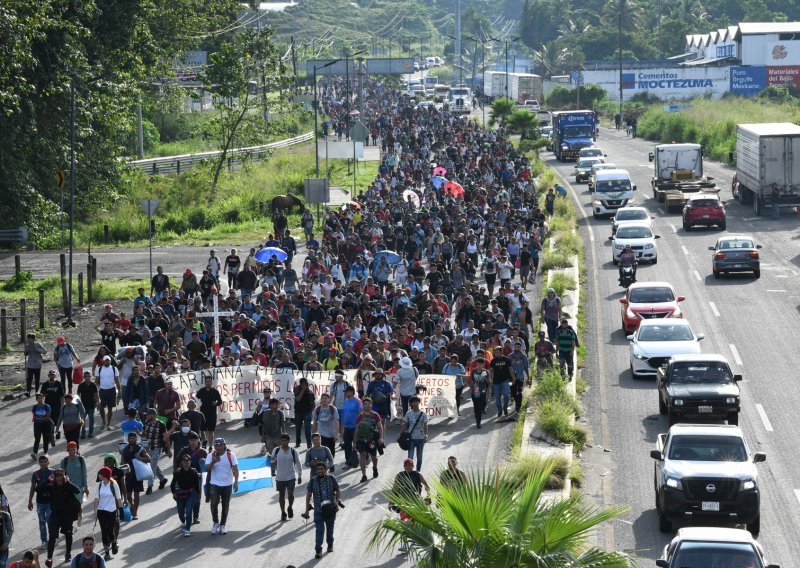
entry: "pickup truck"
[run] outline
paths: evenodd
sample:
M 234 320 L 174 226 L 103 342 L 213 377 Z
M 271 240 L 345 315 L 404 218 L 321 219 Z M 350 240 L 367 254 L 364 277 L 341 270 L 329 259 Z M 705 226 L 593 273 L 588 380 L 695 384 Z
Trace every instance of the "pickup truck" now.
M 760 493 L 756 464 L 766 460 L 766 455 L 760 452 L 752 453 L 739 426 L 719 425 L 676 424 L 671 427 L 668 433 L 658 435 L 656 448 L 649 455 L 655 460 L 654 473 L 655 500 L 661 532 L 672 532 L 673 522 L 686 522 L 701 521 L 705 525 L 715 522 L 744 524 L 754 537 L 760 532 Z
M 738 384 L 742 376 L 733 374 L 725 357 L 717 354 L 698 354 L 694 355 L 677 355 L 672 357 L 667 365 L 657 370 L 657 384 L 659 400 L 659 413 L 668 415 L 670 425 L 687 418 L 714 418 L 727 421 L 730 425 L 738 425 L 740 406 L 740 390 Z
M 781 568 L 775 564 L 767 564 L 762 547 L 749 532 L 740 529 L 708 527 L 690 527 L 680 529 L 670 543 L 665 546 L 662 558 L 656 561 L 656 566 L 663 568 L 682 568 L 686 566 L 746 566 L 756 568 Z

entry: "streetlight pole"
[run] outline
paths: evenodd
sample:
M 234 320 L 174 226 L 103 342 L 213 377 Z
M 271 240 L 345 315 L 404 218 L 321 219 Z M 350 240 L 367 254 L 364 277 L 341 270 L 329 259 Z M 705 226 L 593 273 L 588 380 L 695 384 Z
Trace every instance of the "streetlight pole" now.
M 67 323 L 72 325 L 72 318 L 73 266 L 74 234 L 74 221 L 75 179 L 75 170 L 76 158 L 75 154 L 76 142 L 76 103 L 75 80 L 73 76 L 70 85 L 70 175 L 70 212 L 69 235 L 69 289 L 67 307 Z
M 340 61 L 340 59 L 336 59 L 321 66 L 313 66 L 314 97 L 314 121 L 315 129 L 314 133 L 315 145 L 315 154 L 316 176 L 319 179 L 318 134 L 318 101 L 317 78 L 317 69 L 329 67 Z M 326 150 L 326 160 L 327 158 L 327 148 Z
M 620 121 L 617 129 L 621 128 L 623 117 L 624 104 L 623 103 L 623 47 L 622 24 L 622 10 L 620 7 L 619 20 L 619 109 Z

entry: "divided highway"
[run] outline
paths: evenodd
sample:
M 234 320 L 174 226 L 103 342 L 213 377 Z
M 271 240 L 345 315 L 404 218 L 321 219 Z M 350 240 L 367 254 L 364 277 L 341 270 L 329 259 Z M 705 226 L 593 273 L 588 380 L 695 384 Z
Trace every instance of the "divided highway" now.
M 761 541 L 769 561 L 790 567 L 800 556 L 796 531 L 800 523 L 800 475 L 796 467 L 800 453 L 800 440 L 797 436 L 797 331 L 800 327 L 800 292 L 794 284 L 800 272 L 800 249 L 796 241 L 798 218 L 786 209 L 778 220 L 754 216 L 751 208 L 733 201 L 729 185 L 734 171 L 720 164 L 706 162 L 705 173 L 715 177 L 727 210 L 728 233 L 749 233 L 761 244 L 761 279 L 745 274 L 714 280 L 711 270 L 710 250 L 721 231 L 701 228 L 686 232 L 681 227 L 681 215 L 666 213 L 664 206 L 653 199 L 650 181 L 653 169 L 647 157 L 654 143 L 626 137 L 624 132 L 602 128 L 596 144 L 607 154 L 606 160 L 629 171 L 638 190 L 633 204 L 647 207 L 654 216 L 655 233 L 660 235 L 657 265 L 639 265 L 638 281 L 671 281 L 677 294 L 687 296 L 681 308 L 696 332 L 707 335 L 700 345 L 705 353 L 720 353 L 728 358 L 734 372 L 743 374 L 741 426 L 753 451 L 765 452 L 768 460 L 759 466 L 761 493 Z M 624 292 L 617 282 L 617 269 L 611 262 L 610 221 L 592 219 L 588 186 L 574 183 L 574 162 L 560 163 L 548 153 L 544 156 L 572 188 L 571 196 L 579 203 L 579 225 L 586 245 L 588 329 L 586 339 L 590 349 L 583 375 L 591 387 L 583 400 L 594 447 L 587 451 L 586 493 L 599 505 L 626 504 L 631 510 L 599 535 L 599 545 L 637 552 L 641 557 L 656 560 L 673 535 L 659 533 L 653 487 L 653 461 L 649 455 L 659 433 L 668 431 L 667 418 L 659 414 L 655 380 L 633 380 L 629 370 L 629 345 L 620 327 L 620 299 Z

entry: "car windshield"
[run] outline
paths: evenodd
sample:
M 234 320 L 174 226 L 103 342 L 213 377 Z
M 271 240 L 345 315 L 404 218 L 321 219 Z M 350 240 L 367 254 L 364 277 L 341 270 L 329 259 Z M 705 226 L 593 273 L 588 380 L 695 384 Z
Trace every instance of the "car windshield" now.
M 694 335 L 688 325 L 655 325 L 651 326 L 641 326 L 639 330 L 638 341 L 653 341 L 657 342 L 664 341 L 689 341 L 694 339 Z
M 712 383 L 716 384 L 725 383 L 730 383 L 734 380 L 732 374 L 726 364 L 719 362 L 688 362 L 684 363 L 673 363 L 671 383 Z
M 690 206 L 703 207 L 711 207 L 719 205 L 719 201 L 714 199 L 696 199 L 689 202 Z
M 674 435 L 670 444 L 669 459 L 691 461 L 722 462 L 744 462 L 748 459 L 747 452 L 742 439 L 736 436 L 704 435 Z
M 573 126 L 565 126 L 563 130 L 564 132 L 564 138 L 591 138 L 594 134 L 594 130 L 593 126 L 589 125 L 577 125 Z M 596 156 L 602 154 L 598 148 Z
M 629 301 L 632 303 L 650 303 L 671 302 L 675 300 L 675 299 L 672 289 L 667 287 L 648 287 L 646 288 L 638 288 L 631 290 Z
M 602 151 L 598 148 L 588 148 L 590 149 L 585 149 L 581 151 L 581 157 L 602 157 Z
M 728 239 L 719 241 L 718 248 L 723 250 L 734 249 L 750 249 L 755 248 L 753 241 L 749 239 Z
M 590 168 L 593 164 L 597 163 L 597 159 L 591 159 L 589 160 L 582 160 L 578 162 L 576 167 L 581 168 Z
M 615 220 L 618 221 L 645 220 L 649 217 L 647 211 L 641 210 L 631 209 L 627 210 L 623 208 L 616 213 Z
M 628 227 L 622 226 L 617 232 L 617 239 L 635 239 L 652 238 L 652 231 L 646 227 Z
M 631 191 L 631 182 L 626 179 L 615 179 L 613 180 L 604 180 L 602 181 L 598 180 L 596 184 L 596 192 L 611 192 L 611 193 Z
M 733 568 L 762 568 L 763 565 L 752 545 L 745 543 L 721 542 L 682 542 L 676 554 L 672 565 L 681 568 L 714 568 L 718 567 Z

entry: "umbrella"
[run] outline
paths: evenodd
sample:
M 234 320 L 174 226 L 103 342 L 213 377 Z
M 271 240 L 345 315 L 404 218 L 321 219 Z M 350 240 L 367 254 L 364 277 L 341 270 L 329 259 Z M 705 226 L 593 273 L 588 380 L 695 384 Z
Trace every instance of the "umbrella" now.
M 361 113 L 357 110 L 354 110 L 350 112 L 351 117 L 352 116 L 359 116 L 360 114 Z
M 267 247 L 261 249 L 256 252 L 255 257 L 257 261 L 265 263 L 269 262 L 274 255 L 277 260 L 281 262 L 285 261 L 288 257 L 287 253 L 283 249 L 275 247 Z
M 409 189 L 404 191 L 402 195 L 403 197 L 403 201 L 406 202 L 410 199 L 414 203 L 415 207 L 420 208 L 420 200 L 418 195 L 412 190 Z
M 400 263 L 402 259 L 400 255 L 394 251 L 388 250 L 384 250 L 376 253 L 374 258 L 377 263 L 380 259 L 380 258 L 385 257 L 389 265 L 394 265 Z
M 349 205 L 355 208 L 360 210 L 361 208 L 361 204 L 356 201 L 350 201 Z
M 432 176 L 431 180 L 433 184 L 436 189 L 439 189 L 444 185 L 448 183 L 448 181 L 446 178 L 439 176 Z
M 442 167 L 437 167 L 433 169 L 433 174 L 437 176 L 444 176 L 447 172 L 446 168 Z
M 464 195 L 464 191 L 463 187 L 459 184 L 452 181 L 448 181 L 444 186 L 445 192 L 450 194 L 454 197 L 463 199 Z

